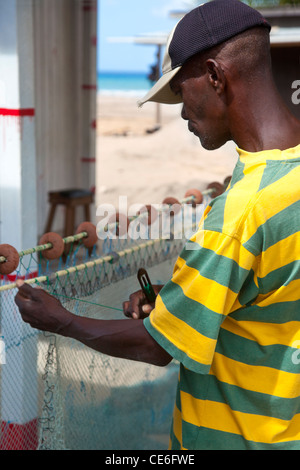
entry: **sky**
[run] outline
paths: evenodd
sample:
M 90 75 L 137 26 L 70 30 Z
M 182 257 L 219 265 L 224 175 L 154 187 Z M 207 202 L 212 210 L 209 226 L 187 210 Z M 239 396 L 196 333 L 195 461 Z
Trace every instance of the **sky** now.
M 185 10 L 189 8 L 189 0 L 98 0 L 99 4 L 98 13 L 98 71 L 108 71 L 149 72 L 150 66 L 155 63 L 157 50 L 156 46 L 114 43 L 110 43 L 108 38 L 115 37 L 125 37 L 141 35 L 146 33 L 165 32 L 170 32 L 177 20 L 169 16 L 170 10 Z

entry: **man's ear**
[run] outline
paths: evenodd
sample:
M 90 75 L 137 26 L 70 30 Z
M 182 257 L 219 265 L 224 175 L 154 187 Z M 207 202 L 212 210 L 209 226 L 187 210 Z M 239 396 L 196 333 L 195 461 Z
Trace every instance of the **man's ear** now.
M 216 61 L 212 59 L 208 59 L 206 62 L 206 66 L 207 74 L 209 82 L 214 89 L 219 94 L 223 93 L 225 88 L 226 82 L 226 78 L 222 68 L 220 64 Z

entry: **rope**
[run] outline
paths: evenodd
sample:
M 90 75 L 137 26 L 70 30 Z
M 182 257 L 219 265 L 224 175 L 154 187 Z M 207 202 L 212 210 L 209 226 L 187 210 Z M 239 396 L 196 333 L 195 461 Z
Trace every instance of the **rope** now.
M 105 305 L 89 301 L 73 297 L 69 297 L 64 295 L 58 294 L 56 292 L 55 296 L 63 298 L 67 300 L 75 300 L 79 302 L 85 303 L 99 307 L 113 310 L 123 312 L 123 309 L 118 308 Z
M 41 245 L 22 251 L 18 253 L 20 258 L 24 257 L 26 255 L 32 254 L 38 252 L 39 252 L 52 248 L 52 244 L 50 243 L 46 243 L 48 244 Z M 88 234 L 85 232 L 81 233 L 63 238 L 64 243 L 66 244 L 75 242 L 87 237 Z M 0 263 L 2 263 L 6 262 L 6 258 L 4 256 L 0 256 Z
M 107 263 L 111 263 L 116 261 L 116 254 L 118 259 L 120 258 L 154 245 L 161 242 L 164 239 L 158 239 L 156 240 L 151 240 L 142 244 L 117 252 L 113 255 L 108 255 L 89 262 L 83 263 L 77 266 L 65 269 L 58 271 L 53 275 L 47 276 L 46 275 L 26 280 L 24 282 L 28 284 L 41 283 L 48 282 L 54 278 L 58 278 L 66 276 L 77 271 L 81 271 L 87 268 L 91 268 L 98 265 Z M 0 292 L 9 290 L 13 289 L 17 287 L 16 282 L 6 285 L 0 286 Z

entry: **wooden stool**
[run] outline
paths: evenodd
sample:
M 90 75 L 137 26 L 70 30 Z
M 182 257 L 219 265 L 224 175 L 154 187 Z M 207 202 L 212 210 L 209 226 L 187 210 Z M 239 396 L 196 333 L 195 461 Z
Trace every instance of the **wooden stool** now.
M 90 221 L 90 206 L 94 201 L 94 195 L 92 191 L 83 190 L 77 189 L 72 189 L 70 190 L 65 190 L 59 191 L 49 192 L 48 197 L 48 201 L 51 205 L 49 214 L 45 229 L 45 233 L 49 232 L 51 231 L 57 206 L 61 205 L 65 206 L 65 218 L 64 237 L 74 235 L 75 231 L 75 213 L 78 206 L 84 206 L 85 221 Z

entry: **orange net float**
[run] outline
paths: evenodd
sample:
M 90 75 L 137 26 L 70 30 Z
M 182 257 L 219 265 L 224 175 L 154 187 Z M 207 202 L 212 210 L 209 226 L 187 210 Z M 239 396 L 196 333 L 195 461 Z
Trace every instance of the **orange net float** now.
M 203 196 L 202 192 L 196 189 L 189 189 L 185 194 L 184 199 L 193 198 L 189 201 L 187 201 L 188 204 L 192 204 L 194 208 L 197 205 L 202 203 L 203 201 Z
M 12 246 L 8 244 L 1 244 L 0 247 L 0 257 L 2 257 L 6 259 L 1 262 L 0 263 L 0 274 L 4 275 L 8 275 L 14 272 L 17 268 L 19 264 L 19 258 L 20 260 L 19 254 L 16 249 Z
M 178 199 L 177 199 L 173 197 L 166 197 L 163 201 L 163 205 L 168 205 L 172 210 L 170 213 L 171 216 L 175 216 L 176 215 L 180 212 L 181 208 L 181 204 Z
M 96 226 L 90 222 L 86 221 L 87 222 L 82 222 L 78 227 L 76 231 L 76 234 L 87 232 L 87 236 L 82 239 L 82 242 L 86 248 L 91 248 L 97 243 L 98 239 L 97 233 Z
M 150 225 L 156 221 L 158 217 L 158 213 L 156 209 L 151 205 L 145 205 L 137 214 L 137 215 L 140 219 L 142 224 L 150 226 Z
M 39 245 L 44 245 L 49 244 L 53 245 L 51 247 L 41 251 L 43 257 L 48 260 L 52 260 L 57 259 L 61 257 L 64 251 L 64 247 L 65 247 L 63 239 L 60 235 L 54 232 L 49 232 L 47 233 L 46 233 L 41 237 L 39 241 Z
M 224 187 L 221 183 L 217 182 L 211 182 L 207 187 L 208 192 L 210 190 L 211 190 L 210 195 L 212 199 L 216 198 L 216 197 L 221 195 L 224 191 Z

